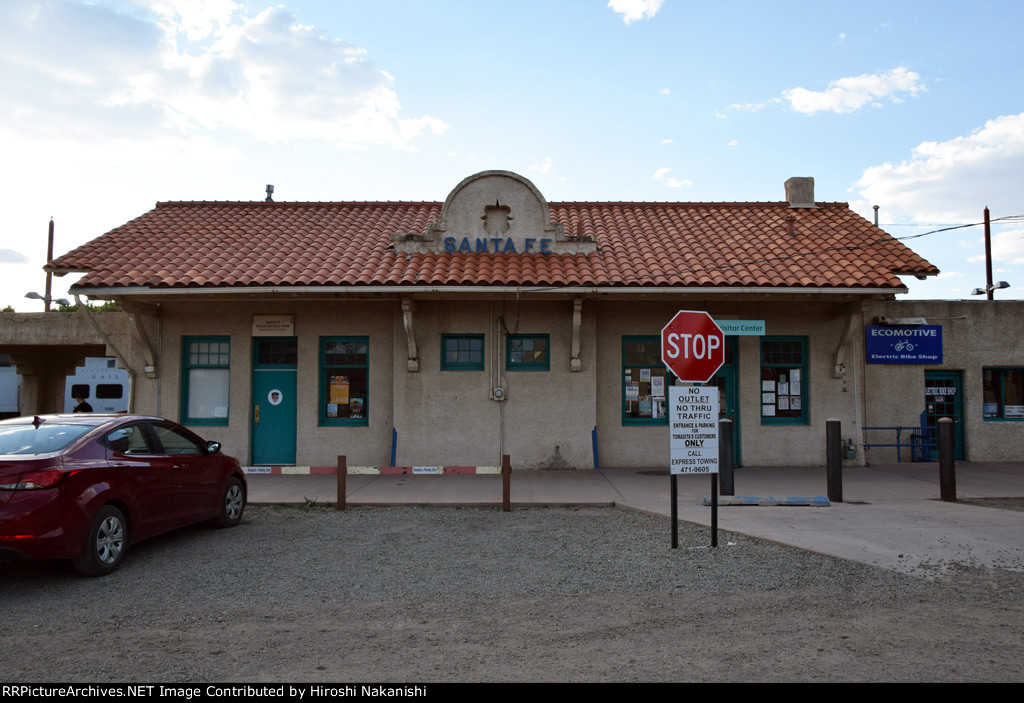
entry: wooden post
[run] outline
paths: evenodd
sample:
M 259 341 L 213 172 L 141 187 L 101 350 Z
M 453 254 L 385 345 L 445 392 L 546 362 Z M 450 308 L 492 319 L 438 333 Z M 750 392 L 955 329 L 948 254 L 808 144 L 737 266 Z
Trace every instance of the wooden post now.
M 337 460 L 337 499 L 336 510 L 345 510 L 347 503 L 346 485 L 347 481 L 347 457 L 343 455 L 338 455 Z
M 832 502 L 843 502 L 842 469 L 841 438 L 841 423 L 839 419 L 832 418 L 826 421 L 827 497 Z
M 733 432 L 733 421 L 728 418 L 719 420 L 719 483 L 721 496 L 735 496 L 733 465 L 734 461 L 732 440 Z
M 940 497 L 942 501 L 951 502 L 956 502 L 955 459 L 955 448 L 954 421 L 947 417 L 938 419 L 937 430 L 940 476 Z
M 511 472 L 509 455 L 502 455 L 502 489 L 503 493 L 502 504 L 502 509 L 505 513 L 510 511 L 510 476 Z

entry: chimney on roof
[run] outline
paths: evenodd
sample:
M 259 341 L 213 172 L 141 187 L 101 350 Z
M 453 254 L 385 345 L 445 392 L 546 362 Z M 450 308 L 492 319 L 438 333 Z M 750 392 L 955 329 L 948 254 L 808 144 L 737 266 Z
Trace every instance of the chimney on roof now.
M 272 202 L 272 196 L 274 192 L 274 186 L 270 184 L 266 184 L 266 197 L 265 202 Z
M 817 208 L 814 199 L 814 177 L 792 177 L 785 181 L 785 185 L 786 196 L 790 208 Z

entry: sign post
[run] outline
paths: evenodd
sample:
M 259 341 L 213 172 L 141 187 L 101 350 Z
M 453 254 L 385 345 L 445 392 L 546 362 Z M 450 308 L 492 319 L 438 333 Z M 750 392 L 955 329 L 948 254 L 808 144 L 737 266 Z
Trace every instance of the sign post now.
M 671 386 L 669 390 L 670 455 L 672 532 L 672 548 L 678 548 L 677 476 L 681 474 L 710 473 L 712 484 L 712 547 L 717 547 L 718 455 L 719 392 L 717 387 L 687 386 Z M 711 380 L 724 363 L 724 333 L 712 318 L 704 311 L 679 311 L 662 330 L 662 362 L 680 381 L 703 384 Z

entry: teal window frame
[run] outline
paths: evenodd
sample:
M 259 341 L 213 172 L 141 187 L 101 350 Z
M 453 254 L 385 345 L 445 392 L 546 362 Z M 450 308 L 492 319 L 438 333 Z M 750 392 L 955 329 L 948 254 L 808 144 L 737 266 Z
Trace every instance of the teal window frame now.
M 179 422 L 184 425 L 225 426 L 229 425 L 230 405 L 230 336 L 182 336 Z M 228 377 L 225 400 L 227 411 L 224 417 L 190 417 L 189 412 L 191 385 L 190 378 L 192 370 L 226 370 Z M 208 346 L 205 350 L 199 345 L 194 353 L 191 347 L 193 343 L 198 345 L 207 344 L 218 344 L 218 350 L 212 351 Z M 212 363 L 209 356 L 215 352 L 217 359 Z M 192 353 L 198 354 L 199 358 L 193 360 Z M 226 364 L 222 358 L 227 355 Z M 227 345 L 226 350 L 219 345 Z
M 252 360 L 253 368 L 262 368 L 281 369 L 298 368 L 298 337 L 253 337 Z
M 440 368 L 444 371 L 476 371 L 485 369 L 485 334 L 443 334 L 441 340 Z M 464 361 L 454 360 L 448 360 L 449 352 L 455 352 L 456 356 L 466 353 L 472 355 L 475 351 L 479 351 L 479 361 L 469 359 Z M 478 341 L 478 350 L 473 348 Z M 454 349 L 450 348 L 452 343 L 456 345 Z
M 675 377 L 661 361 L 661 340 L 659 336 L 631 336 L 622 336 L 621 347 L 621 358 L 622 364 L 620 376 L 621 408 L 622 425 L 627 426 L 668 426 L 667 412 L 661 417 L 647 417 L 631 415 L 631 398 L 627 398 L 627 387 L 628 383 L 638 383 L 637 413 L 645 396 L 651 400 L 653 415 L 655 401 L 653 394 L 645 394 L 641 378 L 643 369 L 651 369 L 651 376 L 663 376 L 665 391 L 664 401 L 667 406 L 668 387 L 674 385 Z M 646 349 L 641 353 L 646 357 L 638 361 L 635 348 L 630 353 L 629 346 L 642 343 Z M 631 377 L 627 383 L 627 373 Z
M 1006 416 L 1006 405 L 1019 406 L 1024 405 L 1024 367 L 1005 367 L 983 367 L 982 371 L 983 403 L 983 420 L 987 422 L 1024 422 L 1024 416 Z M 1018 402 L 1007 403 L 1007 374 L 1018 374 L 1017 387 L 1015 391 L 1017 396 L 1012 399 Z M 990 414 L 985 407 L 993 404 L 990 394 L 997 392 L 998 396 L 994 402 L 998 406 L 996 414 Z M 998 373 L 998 378 L 989 379 L 989 376 L 995 377 Z
M 807 336 L 773 336 L 760 338 L 760 376 L 761 384 L 757 391 L 761 394 L 760 417 L 762 425 L 809 425 L 808 389 L 809 385 L 809 345 Z M 790 407 L 782 411 L 779 407 L 779 379 L 784 378 L 787 385 L 792 384 L 792 370 L 800 370 L 800 394 L 789 392 L 784 395 L 788 398 L 787 405 L 791 405 L 793 397 L 799 397 L 801 406 L 797 411 Z M 775 381 L 775 388 L 770 393 L 776 398 L 771 404 L 776 413 L 785 411 L 785 415 L 766 415 L 766 395 L 769 391 L 764 390 L 764 382 L 769 380 Z
M 506 338 L 506 370 L 511 371 L 550 371 L 550 334 L 509 334 Z M 524 361 L 523 359 L 528 352 L 537 352 L 537 342 L 543 342 L 543 359 L 539 361 Z
M 319 338 L 319 370 L 318 375 L 319 397 L 318 414 L 320 426 L 369 426 L 369 371 L 370 345 L 368 336 L 332 336 Z M 364 376 L 363 385 L 361 417 L 329 417 L 328 412 L 329 387 L 331 376 L 352 376 L 352 372 L 358 372 Z M 328 363 L 330 343 L 361 344 L 365 346 L 364 360 L 347 363 Z

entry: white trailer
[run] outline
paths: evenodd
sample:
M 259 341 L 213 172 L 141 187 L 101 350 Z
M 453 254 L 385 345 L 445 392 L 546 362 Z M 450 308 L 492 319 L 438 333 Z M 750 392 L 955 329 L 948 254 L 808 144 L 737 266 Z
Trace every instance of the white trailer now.
M 130 376 L 126 370 L 118 368 L 116 359 L 101 357 L 87 357 L 84 366 L 78 367 L 75 374 L 67 376 L 65 388 L 64 411 L 71 413 L 77 404 L 74 399 L 79 393 L 92 406 L 94 413 L 127 412 L 130 393 Z
M 0 366 L 0 418 L 19 416 L 20 396 L 20 377 L 15 366 L 8 363 Z

